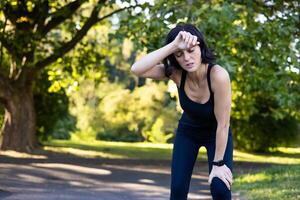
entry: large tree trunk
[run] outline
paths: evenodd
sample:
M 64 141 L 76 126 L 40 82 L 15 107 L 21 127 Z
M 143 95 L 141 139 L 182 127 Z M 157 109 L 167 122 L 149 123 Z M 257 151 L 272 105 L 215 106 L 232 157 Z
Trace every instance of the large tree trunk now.
M 13 90 L 8 100 L 4 100 L 5 113 L 4 124 L 1 130 L 2 141 L 0 145 L 2 150 L 12 150 L 29 152 L 37 146 L 36 133 L 36 116 L 34 106 L 33 98 L 33 94 L 31 86 L 27 86 L 21 89 Z

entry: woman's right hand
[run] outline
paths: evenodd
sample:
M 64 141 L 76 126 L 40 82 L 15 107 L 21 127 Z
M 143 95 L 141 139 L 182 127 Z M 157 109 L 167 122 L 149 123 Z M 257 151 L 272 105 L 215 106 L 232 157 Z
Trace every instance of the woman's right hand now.
M 197 45 L 200 44 L 197 40 L 197 36 L 195 36 L 188 32 L 184 31 L 180 31 L 176 37 L 173 42 L 176 47 L 180 50 L 184 50 L 192 48 L 192 47 Z

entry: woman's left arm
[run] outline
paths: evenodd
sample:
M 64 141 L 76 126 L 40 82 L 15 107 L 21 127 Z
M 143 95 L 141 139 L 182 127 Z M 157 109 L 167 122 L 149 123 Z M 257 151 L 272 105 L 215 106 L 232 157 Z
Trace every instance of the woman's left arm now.
M 215 154 L 214 161 L 222 160 L 224 155 L 225 149 L 227 144 L 228 134 L 230 122 L 231 98 L 231 88 L 229 75 L 227 71 L 223 68 L 218 65 L 212 68 L 211 77 L 212 81 L 211 82 L 214 93 L 214 111 L 217 122 L 216 141 L 216 149 Z
M 228 134 L 230 122 L 231 98 L 231 91 L 230 78 L 228 72 L 223 68 L 217 65 L 212 68 L 211 73 L 211 86 L 214 93 L 214 111 L 217 122 L 216 141 L 214 160 L 215 161 L 223 160 L 228 138 Z M 223 181 L 229 188 L 232 183 L 232 174 L 229 168 L 225 165 L 220 167 L 216 166 L 213 166 L 212 173 L 210 174 L 209 183 L 213 177 L 216 176 L 223 180 Z

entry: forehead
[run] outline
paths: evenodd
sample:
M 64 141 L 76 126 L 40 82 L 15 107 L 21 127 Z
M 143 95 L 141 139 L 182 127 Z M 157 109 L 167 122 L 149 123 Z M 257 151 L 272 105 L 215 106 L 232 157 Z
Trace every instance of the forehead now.
M 198 45 L 195 46 L 189 49 L 185 50 L 178 50 L 174 53 L 184 52 L 184 51 L 188 52 L 190 50 L 198 50 L 199 49 L 200 51 L 200 46 Z

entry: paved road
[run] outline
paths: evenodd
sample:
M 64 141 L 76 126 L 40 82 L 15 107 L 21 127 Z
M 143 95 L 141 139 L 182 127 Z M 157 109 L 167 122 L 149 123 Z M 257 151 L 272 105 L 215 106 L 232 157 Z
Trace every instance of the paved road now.
M 5 157 L 0 155 L 0 199 L 11 200 L 167 200 L 169 196 L 170 174 L 169 161 L 151 161 L 129 160 L 113 160 L 80 158 L 72 156 L 51 156 L 47 158 L 38 158 L 34 159 Z M 192 179 L 189 196 L 190 200 L 203 199 L 211 199 L 207 179 L 207 167 L 205 162 L 197 162 Z M 240 199 L 236 192 L 233 199 Z

